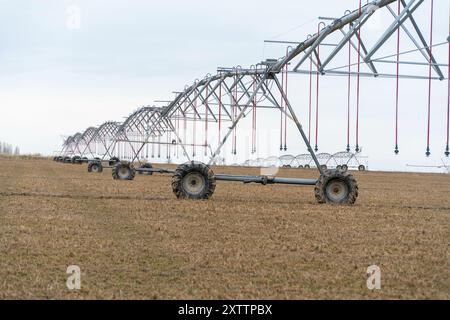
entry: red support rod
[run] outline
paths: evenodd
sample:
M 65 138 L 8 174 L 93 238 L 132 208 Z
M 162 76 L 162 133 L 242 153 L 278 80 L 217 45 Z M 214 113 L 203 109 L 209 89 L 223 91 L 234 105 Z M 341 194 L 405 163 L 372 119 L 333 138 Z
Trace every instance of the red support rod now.
M 280 151 L 284 150 L 283 149 L 283 119 L 284 101 L 283 94 L 281 94 L 280 101 Z M 284 73 L 285 69 L 283 68 L 281 75 L 281 90 L 284 90 Z
M 400 57 L 400 27 L 398 27 L 397 32 L 397 53 L 396 74 L 396 95 L 395 126 L 395 151 L 394 149 L 395 154 L 399 154 L 398 139 L 399 117 L 399 85 Z M 398 0 L 398 16 L 400 16 L 401 6 L 401 2 L 402 1 Z
M 183 139 L 184 139 L 183 143 L 186 144 L 187 142 L 187 116 L 185 113 L 183 121 L 183 128 L 184 134 Z M 186 111 L 187 103 L 187 102 L 185 102 L 184 105 L 184 112 L 188 112 Z M 185 156 L 187 156 L 186 154 Z
M 256 93 L 253 99 L 253 106 L 252 125 L 252 153 L 255 153 L 256 151 L 256 106 L 257 102 Z M 253 84 L 253 90 L 255 93 L 256 89 L 256 79 L 254 79 Z
M 311 142 L 311 127 L 312 121 L 311 123 L 312 117 L 312 82 L 313 78 L 312 73 L 312 57 L 310 57 L 310 65 L 309 84 L 309 110 L 308 115 L 309 119 L 308 130 L 308 142 Z
M 219 117 L 218 122 L 219 120 L 218 127 L 218 140 L 220 144 L 221 136 L 221 131 L 222 113 L 222 83 L 220 83 L 219 88 Z
M 159 141 L 158 146 L 158 158 L 162 157 L 161 156 L 161 136 L 158 137 L 158 143 Z
M 171 142 L 170 144 L 171 138 L 171 134 L 170 131 L 167 135 L 167 141 L 166 158 L 169 159 L 170 159 L 171 151 Z
M 445 154 L 448 158 L 450 154 L 449 142 L 450 143 L 449 139 L 450 125 L 450 41 L 448 44 L 448 50 L 449 54 L 448 59 L 448 96 L 447 115 L 447 122 L 446 141 L 446 145 Z M 449 16 L 449 35 L 450 33 L 450 15 Z M 450 13 L 450 9 L 449 12 Z
M 234 100 L 235 100 L 234 104 L 233 121 L 235 121 L 237 117 L 238 107 L 238 88 L 237 81 L 234 89 L 235 96 Z M 233 136 L 233 148 L 232 153 L 236 155 L 237 151 L 236 152 L 237 146 L 237 126 L 234 127 Z M 237 80 L 237 76 L 236 79 Z
M 193 157 L 197 156 L 196 155 L 196 147 L 195 149 L 196 141 L 196 128 L 197 108 L 197 97 L 194 101 L 194 111 L 193 116 L 194 114 L 193 129 Z
M 317 53 L 318 59 L 317 64 L 317 68 L 316 89 L 316 109 L 315 138 L 315 150 L 317 153 L 318 149 L 318 139 L 319 119 L 319 94 L 320 74 L 320 43 L 317 47 Z M 319 23 L 318 28 L 318 34 L 320 33 L 320 29 L 321 23 Z
M 208 137 L 208 87 L 206 87 L 206 92 L 205 109 L 205 145 L 204 152 L 205 156 L 207 155 Z
M 284 151 L 287 151 L 287 101 L 285 101 L 285 106 L 284 113 L 285 111 L 284 128 L 285 132 L 284 133 Z M 287 98 L 288 92 L 288 66 L 286 63 L 285 72 L 285 94 Z M 286 51 L 286 57 L 287 57 L 289 52 L 287 48 Z
M 180 132 L 180 119 L 181 113 L 180 109 L 178 109 L 177 124 L 177 133 L 179 136 Z M 179 156 L 179 142 L 177 142 L 176 155 L 177 159 Z
M 431 104 L 432 82 L 432 74 L 433 52 L 433 26 L 434 4 L 434 0 L 431 0 L 431 7 L 430 30 L 430 38 L 429 53 L 430 57 L 429 64 L 429 70 L 428 93 L 428 106 L 427 129 L 427 144 L 426 155 L 427 157 L 431 155 L 430 148 L 430 140 L 431 118 Z
M 350 153 L 350 118 L 351 98 L 351 54 L 352 46 L 351 48 L 351 43 L 349 40 L 348 60 L 348 84 L 347 111 L 347 144 L 346 151 Z M 350 30 L 352 26 L 350 24 L 349 28 Z
M 356 117 L 356 144 L 355 151 L 358 152 L 360 151 L 359 144 L 359 119 L 360 97 L 360 82 L 361 60 L 361 28 L 359 28 L 358 33 L 358 54 L 357 75 L 357 90 Z M 363 14 L 362 13 L 362 2 L 363 1 L 359 0 L 359 15 Z

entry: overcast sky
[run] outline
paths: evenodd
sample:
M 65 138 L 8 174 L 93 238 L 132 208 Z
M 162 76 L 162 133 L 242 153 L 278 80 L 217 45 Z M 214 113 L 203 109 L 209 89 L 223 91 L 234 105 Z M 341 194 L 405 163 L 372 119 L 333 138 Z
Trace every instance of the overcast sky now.
M 62 135 L 70 135 L 91 126 L 97 126 L 108 120 L 120 121 L 138 106 L 154 104 L 154 100 L 173 98 L 172 91 L 178 90 L 209 73 L 215 73 L 218 66 L 251 65 L 267 58 L 279 58 L 286 50 L 284 45 L 263 44 L 265 39 L 296 41 L 304 40 L 307 34 L 315 32 L 319 16 L 341 17 L 346 9 L 356 9 L 358 0 L 323 0 L 319 1 L 287 0 L 230 0 L 226 1 L 200 0 L 129 0 L 125 1 L 81 0 L 20 0 L 12 1 L 0 0 L 0 140 L 20 146 L 22 152 L 50 154 L 61 147 Z M 395 80 L 386 79 L 363 79 L 361 85 L 361 141 L 369 166 L 374 169 L 407 170 L 406 164 L 439 165 L 444 152 L 448 86 L 446 81 L 433 83 L 432 110 L 432 157 L 425 159 L 427 92 L 427 81 L 407 80 L 401 82 L 401 111 L 400 156 L 393 155 L 394 98 Z M 320 151 L 333 153 L 345 149 L 346 79 L 325 79 L 322 84 Z M 301 118 L 306 116 L 308 78 L 302 75 L 293 75 L 290 84 L 290 99 Z M 448 34 L 449 1 L 436 0 L 434 43 L 445 42 Z M 277 127 L 266 126 L 259 131 L 260 143 L 273 145 L 272 147 L 262 146 L 259 156 L 277 155 Z M 367 26 L 366 37 L 375 39 L 393 19 L 380 14 Z M 293 125 L 289 125 L 289 154 L 298 154 L 306 152 Z M 425 37 L 429 37 L 427 16 L 430 0 L 426 0 L 416 17 L 424 28 Z M 446 64 L 448 60 L 447 45 L 436 49 L 439 62 Z M 245 160 L 247 154 L 242 154 L 228 162 Z M 402 35 L 403 51 L 411 47 Z M 418 74 L 426 74 L 426 69 L 421 68 Z M 72 19 L 79 13 L 80 20 Z

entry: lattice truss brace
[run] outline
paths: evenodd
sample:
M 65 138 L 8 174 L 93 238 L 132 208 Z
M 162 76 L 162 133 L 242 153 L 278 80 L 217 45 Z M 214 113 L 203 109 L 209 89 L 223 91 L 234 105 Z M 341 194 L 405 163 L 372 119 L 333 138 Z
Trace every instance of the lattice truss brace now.
M 149 144 L 154 157 L 156 150 L 161 157 L 161 145 L 166 148 L 167 156 L 180 153 L 188 159 L 197 155 L 200 150 L 208 154 L 211 164 L 216 161 L 225 143 L 231 139 L 232 153 L 236 153 L 236 127 L 243 118 L 250 118 L 255 121 L 256 109 L 274 109 L 292 121 L 297 127 L 315 165 L 320 166 L 319 160 L 310 144 L 309 138 L 304 132 L 287 96 L 287 74 L 342 75 L 364 77 L 395 77 L 413 79 L 446 80 L 442 67 L 449 67 L 444 63 L 439 63 L 433 53 L 433 46 L 425 38 L 414 15 L 425 0 L 376 0 L 368 3 L 338 19 L 322 18 L 323 21 L 332 21 L 327 25 L 322 22 L 316 34 L 308 36 L 306 40 L 288 48 L 285 56 L 279 59 L 269 59 L 249 68 L 236 67 L 230 68 L 219 68 L 214 76 L 209 74 L 203 79 L 196 81 L 191 85 L 176 93 L 175 98 L 163 107 L 142 107 L 131 114 L 123 123 L 107 122 L 97 128 L 89 128 L 83 133 L 78 133 L 64 141 L 62 153 L 68 155 L 94 156 L 128 158 L 132 161 L 138 161 L 149 158 Z M 416 52 L 422 57 L 423 61 L 400 59 L 402 53 L 376 58 L 376 55 L 399 28 L 416 48 L 405 53 Z M 377 40 L 370 46 L 361 36 L 360 30 L 374 15 L 378 10 L 386 10 L 392 17 L 392 23 L 386 27 Z M 432 75 L 396 74 L 380 72 L 380 66 L 394 63 L 421 67 L 429 67 Z M 342 51 L 352 49 L 359 54 L 357 63 L 352 70 L 352 65 L 336 66 L 337 58 Z M 208 130 L 215 130 L 214 150 L 208 136 Z M 363 72 L 360 67 L 364 65 L 369 71 Z M 251 140 L 256 141 L 256 131 Z M 447 45 L 447 41 L 435 45 Z M 252 153 L 255 147 L 252 143 Z

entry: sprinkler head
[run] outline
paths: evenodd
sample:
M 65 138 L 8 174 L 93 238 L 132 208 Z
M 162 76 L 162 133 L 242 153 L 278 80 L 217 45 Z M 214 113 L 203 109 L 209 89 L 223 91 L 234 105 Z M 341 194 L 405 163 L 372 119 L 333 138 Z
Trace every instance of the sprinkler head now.
M 431 155 L 430 150 L 429 146 L 428 148 L 427 146 L 426 155 L 428 157 Z
M 399 150 L 398 146 L 395 146 L 395 151 L 394 151 L 397 156 L 399 154 Z
M 450 153 L 449 144 L 448 146 L 447 144 L 445 153 L 446 157 L 449 157 Z
M 346 150 L 348 152 L 350 152 L 350 146 L 348 144 Z
M 318 146 L 316 145 L 314 149 L 315 152 L 319 151 L 318 150 Z
M 360 150 L 359 146 L 357 145 L 355 149 L 356 152 L 358 153 Z

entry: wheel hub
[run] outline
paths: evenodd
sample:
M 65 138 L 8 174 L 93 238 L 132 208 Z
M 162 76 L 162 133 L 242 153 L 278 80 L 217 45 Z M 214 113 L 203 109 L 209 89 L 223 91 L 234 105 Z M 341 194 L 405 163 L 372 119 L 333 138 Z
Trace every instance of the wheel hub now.
M 129 172 L 128 168 L 127 168 L 123 166 L 119 169 L 118 174 L 121 179 L 124 179 L 128 177 Z
M 184 178 L 182 183 L 183 187 L 188 193 L 196 195 L 201 193 L 204 188 L 205 184 L 205 181 L 204 176 L 197 172 L 191 172 L 193 173 L 188 173 Z
M 326 194 L 329 200 L 336 203 L 341 202 L 346 199 L 347 195 L 348 197 L 349 190 L 348 186 L 343 181 L 339 180 L 334 180 L 330 181 L 326 188 Z

